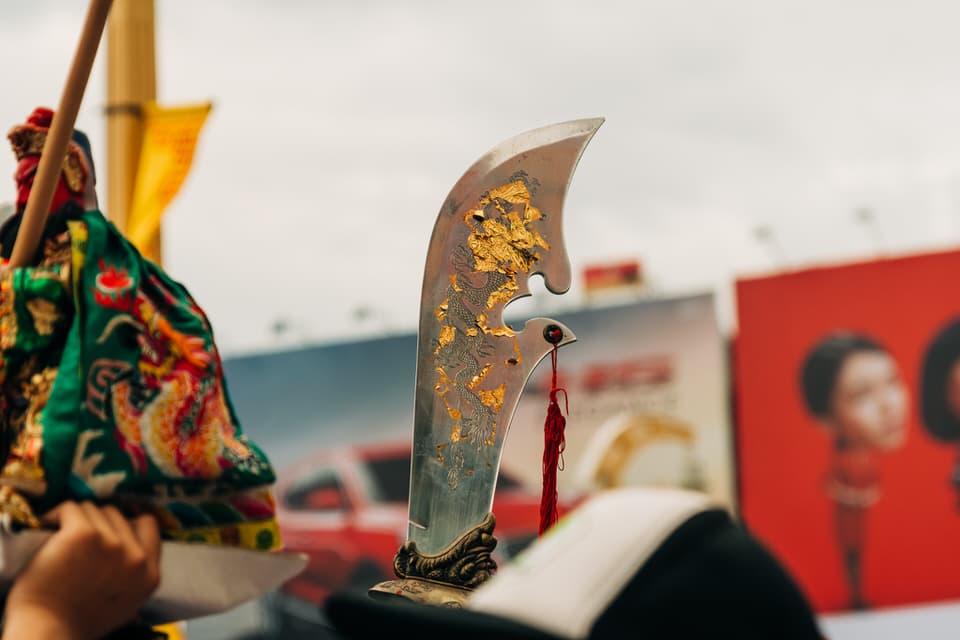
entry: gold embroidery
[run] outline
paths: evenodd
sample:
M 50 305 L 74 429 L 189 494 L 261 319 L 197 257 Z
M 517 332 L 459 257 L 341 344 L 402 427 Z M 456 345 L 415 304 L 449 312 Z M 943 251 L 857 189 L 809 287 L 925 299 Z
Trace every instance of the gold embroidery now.
M 17 331 L 17 322 L 14 307 L 13 271 L 6 267 L 0 267 L 0 349 L 5 351 L 10 348 L 16 343 Z
M 10 486 L 0 486 L 0 514 L 8 516 L 12 522 L 22 524 L 34 528 L 39 528 L 40 524 L 28 502 Z
M 71 246 L 71 267 L 72 282 L 74 297 L 79 297 L 80 291 L 80 277 L 85 261 L 86 251 L 89 233 L 87 225 L 83 222 L 79 221 L 68 221 L 67 225 L 68 227 Z
M 27 301 L 26 306 L 33 318 L 34 324 L 34 328 L 38 335 L 44 336 L 48 336 L 53 334 L 55 326 L 60 317 L 57 307 L 53 302 L 40 298 Z
M 39 266 L 43 267 L 62 266 L 64 269 L 61 278 L 65 281 L 69 281 L 69 266 L 72 259 L 72 251 L 71 240 L 68 232 L 64 232 L 54 237 L 46 239 L 44 245 L 43 258 Z
M 42 495 L 46 489 L 45 477 L 41 464 L 43 441 L 42 411 L 46 406 L 57 372 L 57 368 L 47 368 L 33 375 L 27 383 L 23 385 L 23 394 L 29 403 L 19 429 L 14 430 L 16 435 L 0 477 L 0 483 L 34 495 Z

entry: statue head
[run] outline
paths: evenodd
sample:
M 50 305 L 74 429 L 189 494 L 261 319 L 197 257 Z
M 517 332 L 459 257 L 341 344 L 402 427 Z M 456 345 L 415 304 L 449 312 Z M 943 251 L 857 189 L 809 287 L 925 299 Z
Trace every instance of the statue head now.
M 45 142 L 54 114 L 52 110 L 39 106 L 30 114 L 25 123 L 14 126 L 8 133 L 8 138 L 18 161 L 15 177 L 17 188 L 16 206 L 18 212 L 23 212 L 31 191 Z M 87 136 L 80 131 L 74 131 L 65 156 L 50 208 L 50 213 L 56 212 L 66 204 L 72 202 L 84 208 L 95 206 L 95 198 L 92 194 L 95 181 L 90 145 Z

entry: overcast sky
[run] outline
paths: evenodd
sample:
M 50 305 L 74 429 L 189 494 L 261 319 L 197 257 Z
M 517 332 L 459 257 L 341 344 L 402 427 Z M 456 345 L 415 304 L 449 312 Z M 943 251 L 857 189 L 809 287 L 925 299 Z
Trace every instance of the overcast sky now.
M 469 2 L 157 0 L 158 99 L 170 104 L 210 99 L 215 102 L 188 181 L 165 217 L 165 264 L 209 312 L 226 354 L 259 350 L 281 344 L 269 327 L 280 317 L 290 325 L 285 342 L 317 342 L 380 331 L 412 330 L 416 323 L 423 264 L 434 219 L 449 189 L 474 160 L 498 142 L 525 130 L 568 119 L 603 116 L 608 120 L 583 154 L 564 211 L 568 249 L 576 272 L 589 263 L 639 258 L 660 293 L 716 289 L 722 325 L 733 327 L 732 283 L 737 276 L 877 255 L 956 246 L 960 241 L 960 89 L 957 79 L 959 5 L 954 2 L 784 1 Z M 0 127 L 19 122 L 38 104 L 55 106 L 74 49 L 86 2 L 4 2 L 0 15 Z M 105 66 L 101 55 L 77 124 L 91 135 L 101 176 L 105 173 Z M 560 306 L 579 305 L 583 289 L 578 281 Z M 12 175 L 13 155 L 0 153 L 0 175 Z M 0 201 L 13 199 L 13 182 L 0 182 Z M 859 222 L 855 212 L 867 207 L 875 222 Z M 773 230 L 768 241 L 757 240 L 758 226 Z

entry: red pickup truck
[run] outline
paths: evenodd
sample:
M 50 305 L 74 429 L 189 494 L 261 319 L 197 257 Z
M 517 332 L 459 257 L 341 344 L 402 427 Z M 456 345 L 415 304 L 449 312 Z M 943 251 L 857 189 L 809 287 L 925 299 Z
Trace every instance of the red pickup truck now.
M 278 517 L 286 550 L 307 553 L 310 561 L 305 571 L 282 587 L 269 602 L 269 615 L 274 626 L 285 628 L 321 623 L 320 606 L 331 592 L 349 588 L 365 589 L 380 581 L 393 577 L 393 558 L 406 537 L 411 448 L 409 443 L 354 446 L 320 451 L 283 472 L 277 483 Z M 523 487 L 501 469 L 493 508 L 497 521 L 495 532 L 498 542 L 494 556 L 501 564 L 536 538 L 539 519 L 539 493 Z

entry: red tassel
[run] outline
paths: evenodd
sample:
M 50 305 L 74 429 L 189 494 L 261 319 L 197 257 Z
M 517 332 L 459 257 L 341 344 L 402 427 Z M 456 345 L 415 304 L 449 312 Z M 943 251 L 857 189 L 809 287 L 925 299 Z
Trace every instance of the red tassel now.
M 555 345 L 551 354 L 552 364 L 552 380 L 547 413 L 544 429 L 543 476 L 542 495 L 541 499 L 539 532 L 540 536 L 559 519 L 557 480 L 557 472 L 563 468 L 562 455 L 565 448 L 565 438 L 564 433 L 566 420 L 558 404 L 557 396 L 560 391 L 564 394 L 566 413 L 569 413 L 566 390 L 557 387 L 557 348 Z

